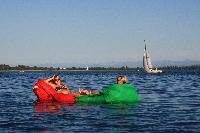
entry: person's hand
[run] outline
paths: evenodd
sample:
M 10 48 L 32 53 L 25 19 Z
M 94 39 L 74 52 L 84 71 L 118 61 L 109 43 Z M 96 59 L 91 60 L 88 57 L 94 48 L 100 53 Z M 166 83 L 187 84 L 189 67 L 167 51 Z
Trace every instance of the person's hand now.
M 87 90 L 84 90 L 79 88 L 79 93 L 82 94 L 87 94 L 85 95 L 91 94 L 91 92 Z
M 67 85 L 63 84 L 63 88 L 68 88 Z
M 99 94 L 100 93 L 99 90 L 95 90 L 91 93 L 94 94 Z
M 78 92 L 81 94 L 83 91 L 84 90 L 79 88 Z
M 54 75 L 50 77 L 49 80 L 53 80 L 55 75 Z
M 33 88 L 33 90 L 38 89 L 36 88 L 40 88 L 39 87 L 35 85 Z

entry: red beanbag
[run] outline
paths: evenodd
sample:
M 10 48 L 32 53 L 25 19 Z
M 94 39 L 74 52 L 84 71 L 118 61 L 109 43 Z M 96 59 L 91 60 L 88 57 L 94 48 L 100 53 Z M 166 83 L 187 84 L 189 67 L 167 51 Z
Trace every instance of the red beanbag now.
M 75 101 L 75 97 L 71 95 L 68 94 L 58 93 L 55 95 L 54 96 L 54 97 L 57 102 L 68 103 L 74 103 Z
M 35 85 L 39 87 L 33 90 L 39 101 L 45 102 L 46 101 L 54 101 L 66 103 L 74 103 L 75 101 L 75 97 L 71 95 L 59 93 L 57 93 L 57 91 L 48 84 L 46 83 L 45 82 L 46 79 L 40 79 Z

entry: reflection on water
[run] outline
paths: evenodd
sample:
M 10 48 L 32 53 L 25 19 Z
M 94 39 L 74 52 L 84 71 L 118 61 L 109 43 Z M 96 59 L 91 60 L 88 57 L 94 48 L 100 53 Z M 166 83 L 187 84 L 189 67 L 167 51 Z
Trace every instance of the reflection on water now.
M 64 109 L 61 104 L 57 103 L 49 102 L 37 102 L 37 100 L 34 104 L 34 108 L 35 112 L 40 113 L 60 113 L 62 108 L 63 109 Z
M 34 110 L 37 115 L 39 115 L 41 113 L 53 113 L 60 114 L 64 113 L 61 111 L 68 110 L 66 111 L 80 110 L 84 109 L 85 110 L 95 108 L 98 106 L 99 106 L 103 109 L 106 110 L 105 113 L 114 114 L 125 114 L 123 115 L 130 114 L 134 114 L 134 107 L 138 106 L 139 104 L 140 103 L 126 104 L 87 104 L 81 103 L 71 104 L 67 104 L 56 102 L 43 102 L 35 101 L 34 104 Z
M 60 72 L 63 82 L 67 84 L 73 91 L 77 91 L 78 88 L 101 89 L 114 83 L 115 83 L 115 78 L 119 75 L 126 75 L 129 79 L 129 83 L 134 84 L 142 98 L 142 102 L 137 105 L 123 105 L 118 104 L 114 105 L 108 104 L 76 104 L 46 103 L 41 103 L 36 101 L 36 97 L 32 91 L 32 87 L 39 78 L 45 78 L 57 73 L 55 72 L 26 72 L 22 73 L 14 72 L 0 72 L 0 132 L 15 132 L 24 133 L 28 132 L 49 133 L 82 132 L 164 132 L 200 132 L 200 102 L 200 73 L 165 73 L 158 75 L 153 75 L 127 71 L 125 72 Z

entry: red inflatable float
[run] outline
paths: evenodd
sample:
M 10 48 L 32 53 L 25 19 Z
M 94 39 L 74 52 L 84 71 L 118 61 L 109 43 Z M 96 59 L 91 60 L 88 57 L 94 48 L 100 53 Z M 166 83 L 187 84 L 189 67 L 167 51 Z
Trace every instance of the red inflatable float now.
M 33 90 L 39 101 L 44 102 L 52 101 L 66 103 L 74 103 L 75 101 L 75 97 L 72 95 L 59 93 L 58 94 L 56 90 L 46 83 L 45 82 L 46 79 L 41 79 L 34 85 L 36 86 L 38 86 L 33 89 Z

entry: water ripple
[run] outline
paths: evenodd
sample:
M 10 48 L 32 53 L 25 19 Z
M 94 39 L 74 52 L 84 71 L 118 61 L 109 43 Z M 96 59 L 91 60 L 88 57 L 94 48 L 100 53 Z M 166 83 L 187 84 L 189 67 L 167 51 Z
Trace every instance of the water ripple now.
M 119 72 L 114 72 L 27 72 L 23 73 L 15 72 L 2 72 L 0 75 L 0 132 L 21 132 L 19 133 L 28 132 L 97 132 L 159 132 L 200 132 L 200 102 L 199 104 L 200 98 L 200 78 L 199 73 L 165 73 L 158 75 L 153 75 L 136 72 Z M 54 74 L 60 74 L 63 82 L 67 84 L 73 91 L 77 91 L 78 88 L 97 89 L 102 89 L 116 82 L 116 76 L 121 75 L 127 75 L 129 79 L 129 83 L 134 84 L 142 98 L 142 103 L 135 105 L 113 105 L 71 104 L 49 103 L 40 103 L 36 102 L 36 97 L 32 91 L 32 87 L 38 79 L 49 77 Z

